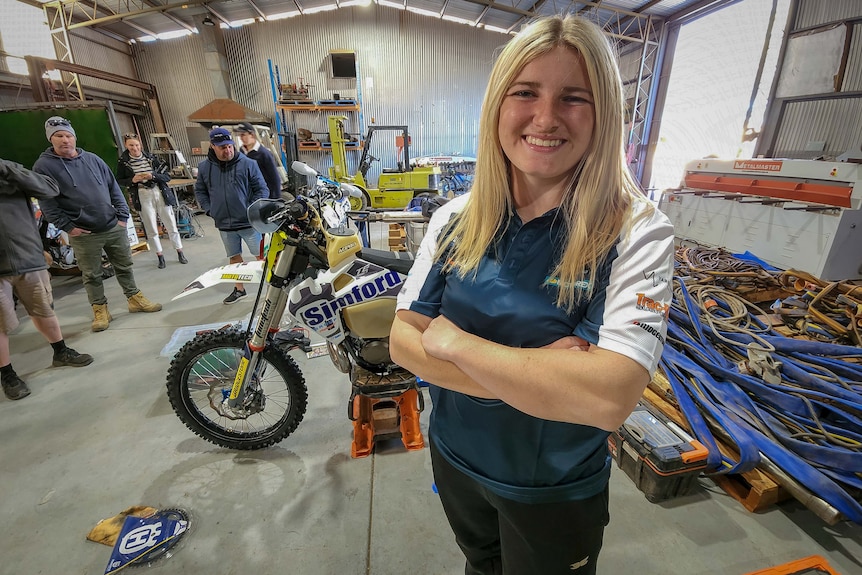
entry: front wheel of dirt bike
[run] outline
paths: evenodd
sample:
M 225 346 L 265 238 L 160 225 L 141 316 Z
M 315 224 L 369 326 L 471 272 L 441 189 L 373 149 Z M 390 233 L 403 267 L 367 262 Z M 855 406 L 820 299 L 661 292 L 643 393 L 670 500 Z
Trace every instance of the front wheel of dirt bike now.
M 250 391 L 242 405 L 232 408 L 226 405 L 225 399 L 229 394 L 245 348 L 245 332 L 231 330 L 198 335 L 182 347 L 171 362 L 167 378 L 168 398 L 175 412 L 187 427 L 202 438 L 222 447 L 245 450 L 264 448 L 282 440 L 295 430 L 303 418 L 307 405 L 307 390 L 302 373 L 292 358 L 276 346 L 269 346 L 261 353 L 256 376 L 252 377 L 247 385 Z

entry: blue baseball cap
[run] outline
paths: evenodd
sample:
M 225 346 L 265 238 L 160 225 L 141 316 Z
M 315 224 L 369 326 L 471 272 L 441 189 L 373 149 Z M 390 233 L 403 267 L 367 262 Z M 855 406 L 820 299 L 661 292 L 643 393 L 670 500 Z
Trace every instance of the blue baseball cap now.
M 215 146 L 234 145 L 231 134 L 226 128 L 215 128 L 209 132 L 210 143 Z

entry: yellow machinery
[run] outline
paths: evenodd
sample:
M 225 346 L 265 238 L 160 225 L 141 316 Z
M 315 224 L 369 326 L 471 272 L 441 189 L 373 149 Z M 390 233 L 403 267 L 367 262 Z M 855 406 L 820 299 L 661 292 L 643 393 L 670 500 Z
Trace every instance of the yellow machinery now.
M 374 126 L 370 127 L 363 143 L 363 151 L 357 173 L 352 175 L 348 174 L 346 149 L 348 145 L 356 145 L 346 137 L 344 129 L 345 116 L 334 115 L 328 118 L 328 128 L 333 160 L 333 165 L 329 172 L 329 177 L 334 180 L 349 183 L 360 188 L 363 193 L 363 199 L 351 198 L 351 207 L 355 210 L 363 210 L 368 208 L 383 209 L 398 209 L 406 207 L 416 196 L 431 195 L 438 195 L 442 184 L 442 173 L 440 168 L 435 165 L 416 167 L 410 165 L 409 150 L 409 137 L 407 126 Z M 370 152 L 372 139 L 375 132 L 384 130 L 400 132 L 396 137 L 396 147 L 403 151 L 403 157 L 399 158 L 398 167 L 394 169 L 384 168 L 378 179 L 377 188 L 370 188 L 366 180 L 366 176 L 372 162 L 377 160 Z

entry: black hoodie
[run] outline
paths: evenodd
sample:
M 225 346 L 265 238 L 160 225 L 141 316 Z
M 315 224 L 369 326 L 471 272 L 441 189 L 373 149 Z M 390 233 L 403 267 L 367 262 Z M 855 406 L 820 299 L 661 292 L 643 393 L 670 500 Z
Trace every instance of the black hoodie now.
M 33 171 L 49 176 L 57 182 L 60 192 L 59 196 L 41 201 L 40 206 L 47 219 L 57 227 L 67 232 L 76 227 L 92 232 L 103 232 L 113 229 L 119 221 L 127 221 L 129 217 L 129 207 L 115 178 L 110 169 L 100 157 L 77 147 L 78 156 L 71 158 L 58 156 L 50 146 L 34 164 Z

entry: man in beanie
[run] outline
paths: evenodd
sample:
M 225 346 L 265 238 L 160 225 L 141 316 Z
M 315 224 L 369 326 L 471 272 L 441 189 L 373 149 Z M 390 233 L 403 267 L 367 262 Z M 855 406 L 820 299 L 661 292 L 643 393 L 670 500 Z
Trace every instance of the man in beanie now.
M 282 182 L 274 156 L 269 150 L 261 145 L 257 138 L 256 132 L 253 126 L 247 122 L 243 122 L 233 129 L 242 143 L 241 150 L 245 155 L 257 162 L 269 190 L 269 198 L 274 199 L 281 199 L 281 186 Z
M 94 332 L 106 330 L 113 318 L 109 312 L 103 286 L 102 257 L 103 249 L 114 269 L 118 281 L 128 301 L 128 312 L 156 312 L 162 309 L 161 304 L 151 302 L 138 290 L 132 270 L 132 255 L 125 227 L 129 217 L 129 208 L 113 173 L 101 158 L 76 146 L 76 132 L 68 120 L 54 116 L 45 122 L 46 137 L 52 145 L 43 152 L 33 166 L 34 171 L 51 177 L 58 183 L 59 196 L 41 201 L 41 208 L 48 221 L 68 234 L 94 315 L 92 326 Z
M 214 128 L 209 132 L 210 146 L 207 157 L 198 166 L 198 175 L 194 188 L 199 207 L 214 219 L 215 227 L 219 230 L 230 264 L 243 262 L 242 243 L 246 245 L 252 255 L 259 256 L 260 235 L 252 228 L 247 216 L 247 209 L 255 200 L 269 196 L 266 183 L 256 161 L 237 153 L 230 132 L 223 128 Z M 228 306 L 247 296 L 243 283 L 236 283 L 233 291 L 222 301 Z
M 25 308 L 35 328 L 48 340 L 54 351 L 52 365 L 78 367 L 89 365 L 94 360 L 90 355 L 81 354 L 66 345 L 53 305 L 52 288 L 39 230 L 30 197 L 43 201 L 58 195 L 57 184 L 48 177 L 33 172 L 14 162 L 0 159 L 0 382 L 7 398 L 15 401 L 30 395 L 30 390 L 12 367 L 8 334 L 18 327 L 19 321 L 15 308 L 13 293 Z

